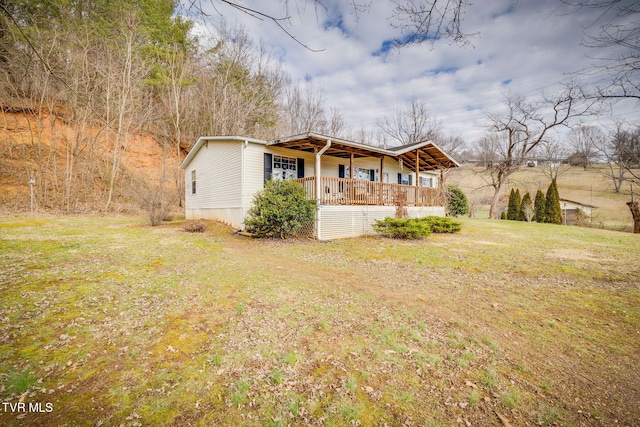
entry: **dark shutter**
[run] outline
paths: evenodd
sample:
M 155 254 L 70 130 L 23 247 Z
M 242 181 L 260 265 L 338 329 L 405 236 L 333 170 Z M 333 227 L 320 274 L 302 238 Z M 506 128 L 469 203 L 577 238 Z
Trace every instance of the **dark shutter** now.
M 300 158 L 297 158 L 297 178 L 304 178 L 304 159 Z
M 265 184 L 269 179 L 270 181 L 272 174 L 272 161 L 273 155 L 270 153 L 264 153 L 264 180 Z
M 402 184 L 402 174 L 400 173 L 398 173 L 397 182 L 398 184 Z
M 343 165 L 339 165 L 339 178 L 345 178 L 345 166 Z
M 408 176 L 408 185 L 413 185 L 412 182 L 412 176 L 410 173 Z
M 371 169 L 370 172 L 370 181 L 375 181 L 375 170 Z

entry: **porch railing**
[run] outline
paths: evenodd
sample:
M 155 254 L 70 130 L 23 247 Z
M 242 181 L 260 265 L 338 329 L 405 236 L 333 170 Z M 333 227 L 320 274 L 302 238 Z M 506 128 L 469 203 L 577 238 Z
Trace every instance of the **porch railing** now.
M 395 206 L 401 199 L 406 198 L 403 204 L 407 206 L 444 206 L 444 194 L 440 188 L 420 187 L 407 185 L 341 178 L 320 177 L 320 203 L 332 205 L 380 205 Z M 305 189 L 310 199 L 316 199 L 316 193 L 315 176 L 297 179 Z

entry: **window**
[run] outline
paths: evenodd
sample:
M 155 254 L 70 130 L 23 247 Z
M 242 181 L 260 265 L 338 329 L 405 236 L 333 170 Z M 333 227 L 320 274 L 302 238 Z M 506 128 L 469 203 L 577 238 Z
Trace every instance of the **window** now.
M 196 170 L 192 170 L 191 173 L 191 194 L 196 194 Z
M 278 180 L 297 177 L 297 159 L 283 156 L 273 155 L 273 159 L 272 178 Z
M 354 167 L 354 179 L 360 180 L 373 181 L 378 181 L 379 177 L 374 169 L 368 169 L 364 168 Z M 350 178 L 350 171 L 348 166 L 340 165 L 339 172 L 339 177 L 344 178 Z
M 411 174 L 405 174 L 399 173 L 398 176 L 398 183 L 404 185 L 412 185 L 411 180 Z
M 420 186 L 423 187 L 433 187 L 433 177 L 420 177 Z

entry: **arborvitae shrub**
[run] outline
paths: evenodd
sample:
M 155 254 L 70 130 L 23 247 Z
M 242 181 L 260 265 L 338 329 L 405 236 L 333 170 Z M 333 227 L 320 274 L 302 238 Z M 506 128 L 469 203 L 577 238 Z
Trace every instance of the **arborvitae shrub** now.
M 512 220 L 520 220 L 519 216 L 522 199 L 520 194 L 519 189 L 512 189 L 509 197 L 507 215 L 507 219 Z
M 468 200 L 464 192 L 457 186 L 453 185 L 449 185 L 447 188 L 446 198 L 447 202 L 447 210 L 449 215 L 454 217 L 467 214 L 469 210 Z
M 513 220 L 516 218 L 518 209 L 519 207 L 516 203 L 516 198 L 515 189 L 512 188 L 510 194 L 508 201 L 507 218 L 509 220 Z
M 539 188 L 535 196 L 534 208 L 535 211 L 533 220 L 540 223 L 546 222 L 545 218 L 546 202 L 546 198 L 543 192 Z
M 551 183 L 547 191 L 546 197 L 545 218 L 546 222 L 556 224 L 563 224 L 563 218 L 560 203 L 558 190 L 555 178 Z
M 275 237 L 286 238 L 296 234 L 306 225 L 310 224 L 315 219 L 316 203 L 313 199 L 308 201 L 306 191 L 296 180 L 287 179 L 285 180 L 270 180 L 265 184 L 265 188 L 254 196 L 253 205 L 244 221 L 247 231 L 258 237 Z
M 519 212 L 519 220 L 528 222 L 532 221 L 534 214 L 535 214 L 533 205 L 530 194 L 527 192 L 523 198 L 522 201 Z

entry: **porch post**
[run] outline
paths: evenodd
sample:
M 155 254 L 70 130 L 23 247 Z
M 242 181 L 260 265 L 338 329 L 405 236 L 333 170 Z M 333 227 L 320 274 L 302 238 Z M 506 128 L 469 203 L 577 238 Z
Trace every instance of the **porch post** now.
M 316 237 L 318 240 L 322 240 L 321 231 L 321 214 L 320 205 L 322 192 L 321 181 L 321 158 L 322 154 L 328 150 L 331 145 L 331 140 L 327 140 L 326 145 L 319 151 L 315 152 L 315 164 L 314 168 L 315 182 L 315 192 L 316 200 L 318 207 L 316 214 Z
M 349 174 L 349 179 L 351 180 L 348 187 L 348 200 L 352 203 L 355 197 L 353 183 L 354 178 L 355 180 L 354 173 L 354 153 L 352 152 L 350 153 Z
M 419 150 L 416 150 L 415 174 L 415 206 L 419 206 L 419 172 L 420 168 L 419 163 L 420 160 L 419 155 Z
M 385 204 L 384 195 L 384 156 L 382 156 L 380 160 L 380 170 L 379 181 L 380 179 L 379 186 L 379 194 L 380 205 L 384 205 Z

